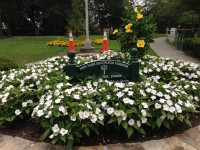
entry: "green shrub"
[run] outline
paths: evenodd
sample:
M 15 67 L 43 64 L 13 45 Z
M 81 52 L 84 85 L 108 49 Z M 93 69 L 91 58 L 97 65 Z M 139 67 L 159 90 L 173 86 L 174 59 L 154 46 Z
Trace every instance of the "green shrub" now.
M 5 58 L 0 58 L 0 71 L 8 71 L 6 70 L 14 69 L 18 68 L 17 64 L 10 60 Z
M 190 54 L 195 57 L 200 58 L 200 38 L 189 38 L 185 40 L 184 39 L 183 46 L 183 51 L 185 51 L 185 52 Z

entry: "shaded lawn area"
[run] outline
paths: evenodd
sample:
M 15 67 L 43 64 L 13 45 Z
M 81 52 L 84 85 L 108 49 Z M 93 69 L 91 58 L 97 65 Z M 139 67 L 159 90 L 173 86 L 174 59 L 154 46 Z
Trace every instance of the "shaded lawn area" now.
M 65 47 L 47 46 L 46 44 L 51 41 L 54 40 L 68 40 L 68 37 L 60 36 L 16 36 L 9 38 L 0 40 L 0 57 L 7 58 L 12 60 L 18 64 L 21 67 L 28 63 L 46 59 L 50 57 L 56 56 L 58 53 L 63 52 L 67 52 L 68 48 L 69 47 Z M 114 41 L 109 41 L 109 49 L 116 50 L 114 51 L 119 51 L 120 49 L 119 45 L 116 40 Z M 81 37 L 74 37 L 74 41 L 76 38 L 76 40 L 80 39 L 84 40 L 86 38 L 83 36 Z M 101 40 L 102 36 L 100 35 L 98 36 L 91 36 L 91 38 L 100 38 Z M 95 47 L 98 49 L 101 49 L 101 45 Z M 76 47 L 76 49 L 80 49 L 80 45 L 79 47 Z

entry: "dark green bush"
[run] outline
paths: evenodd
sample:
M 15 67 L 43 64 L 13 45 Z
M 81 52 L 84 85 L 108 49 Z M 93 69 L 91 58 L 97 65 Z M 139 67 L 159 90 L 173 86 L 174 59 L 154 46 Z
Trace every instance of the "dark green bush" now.
M 112 33 L 109 34 L 109 39 L 112 40 L 117 40 L 117 35 Z
M 187 38 L 189 39 L 185 39 L 183 43 L 183 51 L 197 58 L 200 58 L 200 38 Z
M 18 67 L 16 63 L 11 60 L 10 60 L 6 58 L 0 58 L 0 71 L 4 71 L 12 69 L 17 69 Z

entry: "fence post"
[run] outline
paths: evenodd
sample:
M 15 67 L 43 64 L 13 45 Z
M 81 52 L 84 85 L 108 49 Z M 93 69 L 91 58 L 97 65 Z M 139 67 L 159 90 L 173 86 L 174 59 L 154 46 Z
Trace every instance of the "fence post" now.
M 130 81 L 138 82 L 139 80 L 139 67 L 138 56 L 138 52 L 136 48 L 132 48 L 131 50 L 131 54 L 130 67 Z
M 74 51 L 69 51 L 68 53 L 69 59 L 67 67 L 67 74 L 69 77 L 73 77 L 73 79 L 76 79 L 77 77 L 77 73 L 75 60 L 76 52 Z

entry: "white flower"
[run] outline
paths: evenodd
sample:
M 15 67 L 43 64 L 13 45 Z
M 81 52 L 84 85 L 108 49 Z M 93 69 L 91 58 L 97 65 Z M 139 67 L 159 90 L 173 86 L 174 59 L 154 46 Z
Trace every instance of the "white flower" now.
M 169 100 L 171 97 L 168 95 L 164 95 L 167 100 Z
M 145 97 L 146 97 L 146 93 L 142 90 L 140 90 L 140 94 Z
M 54 135 L 55 134 L 53 134 L 48 137 L 51 139 L 53 139 Z
M 147 116 L 145 115 L 147 114 L 145 109 L 142 109 L 141 112 L 143 116 Z
M 79 100 L 80 99 L 80 95 L 76 94 L 74 95 L 74 99 Z
M 55 96 L 59 96 L 60 95 L 60 91 L 57 89 L 54 94 Z
M 95 114 L 99 114 L 101 111 L 98 107 L 97 109 L 96 107 Z
M 158 109 L 162 107 L 162 105 L 158 103 L 156 103 L 155 106 L 156 109 Z
M 123 101 L 125 104 L 129 103 L 130 99 L 128 98 L 123 98 Z
M 71 115 L 70 120 L 75 121 L 76 121 L 76 116 L 72 116 Z
M 66 135 L 68 132 L 69 131 L 63 128 L 61 128 L 60 133 L 62 136 Z
M 117 94 L 118 99 L 119 98 L 121 98 L 124 94 L 125 93 L 119 92 Z
M 120 82 L 122 83 L 117 83 L 119 82 L 115 83 L 115 86 L 119 88 L 124 88 L 125 84 L 124 86 L 124 83 Z
M 52 127 L 52 131 L 55 133 L 58 133 L 60 131 L 60 127 L 59 129 L 58 124 L 56 124 Z
M 157 96 L 162 97 L 163 97 L 163 96 L 162 92 L 158 92 L 157 95 Z
M 113 113 L 114 112 L 114 108 L 110 107 L 108 109 L 107 107 L 107 112 L 109 115 Z
M 169 111 L 172 113 L 176 112 L 175 111 L 175 106 L 174 108 L 173 106 L 169 108 Z
M 172 106 L 173 104 L 174 103 L 170 100 L 167 100 L 167 102 L 168 106 Z
M 56 99 L 55 102 L 56 104 L 60 103 L 61 99 Z
M 98 86 L 98 82 L 93 82 L 93 84 L 96 88 Z
M 159 101 L 161 103 L 165 103 L 166 100 L 165 100 L 161 98 Z
M 91 115 L 91 119 L 90 119 L 92 123 L 96 123 L 97 119 L 97 115 L 93 114 Z
M 22 107 L 27 107 L 27 102 L 23 102 L 22 105 Z
M 132 91 L 128 91 L 128 96 L 132 96 L 133 94 L 133 92 Z
M 147 122 L 147 118 L 145 117 L 141 117 L 141 120 L 143 124 Z
M 176 97 L 177 95 L 173 90 L 172 93 L 171 93 L 173 97 Z
M 17 116 L 21 114 L 21 112 L 18 108 L 16 111 L 15 109 L 15 115 Z
M 143 104 L 142 102 L 143 108 L 148 108 L 148 104 L 143 102 Z
M 102 102 L 101 105 L 103 107 L 105 107 L 107 104 L 107 102 Z
M 44 111 L 42 110 L 38 110 L 37 112 L 37 116 L 40 117 L 43 115 L 44 115 Z
M 141 126 L 141 122 L 138 120 L 137 122 L 137 126 L 140 127 Z
M 136 123 L 135 122 L 133 119 L 130 119 L 128 122 L 129 125 L 132 126 Z
M 163 106 L 163 110 L 168 111 L 169 111 L 169 106 L 165 104 Z
M 104 115 L 102 114 L 98 114 L 98 119 L 102 121 L 104 119 Z

